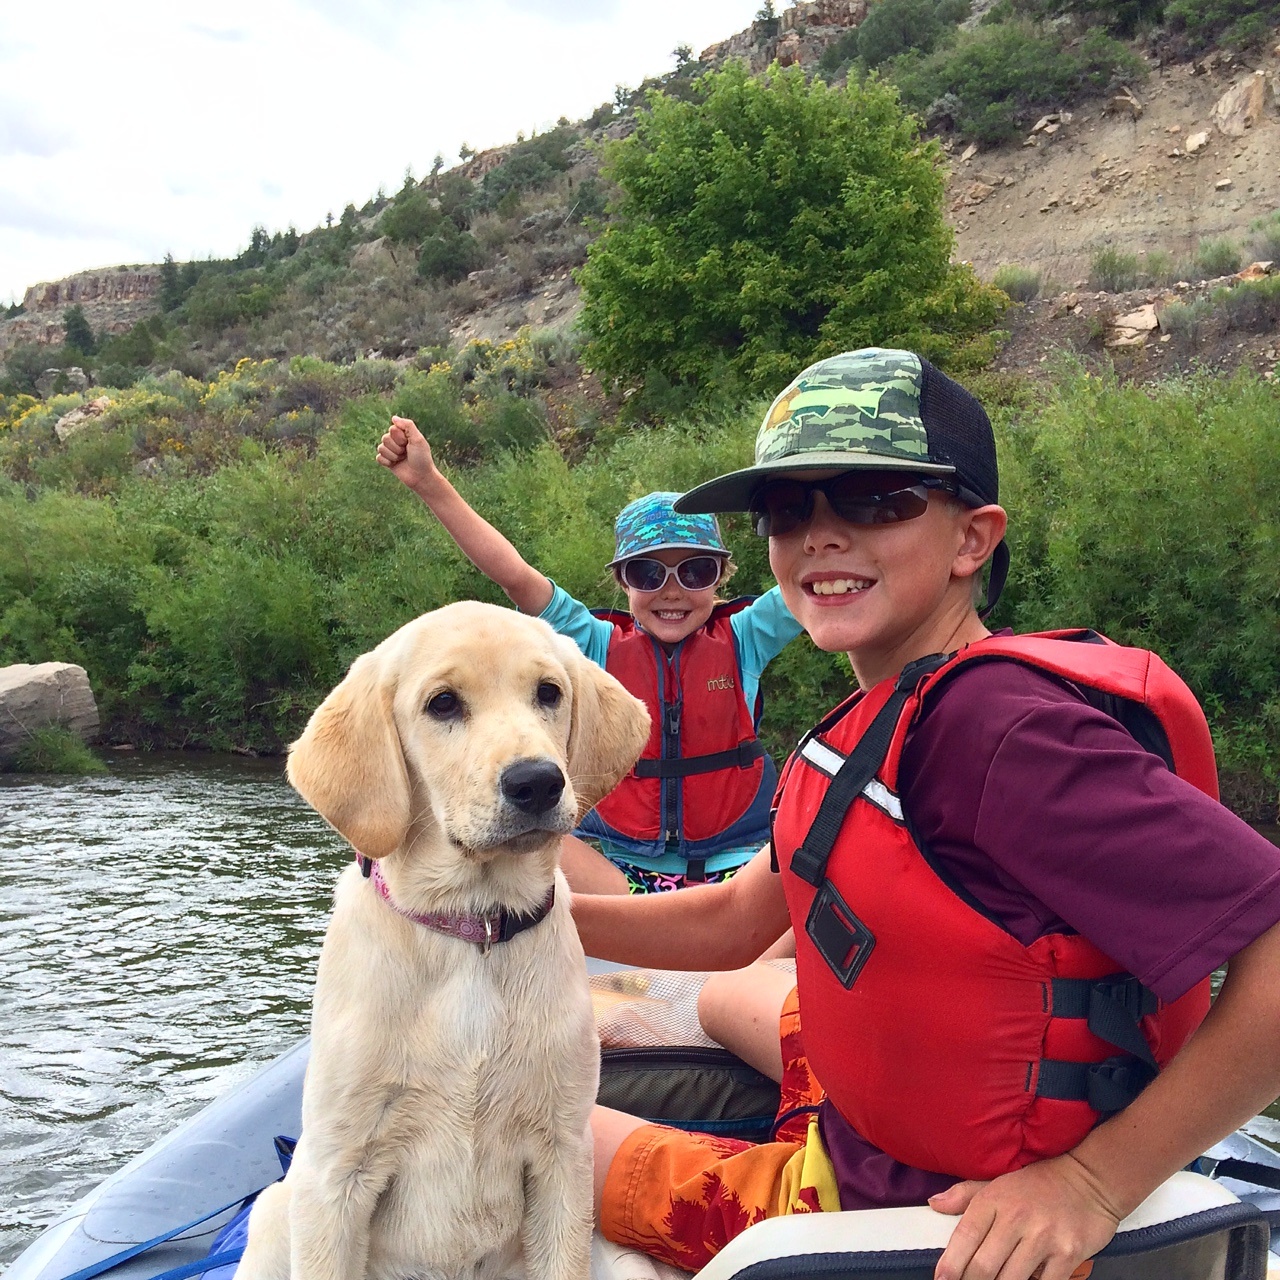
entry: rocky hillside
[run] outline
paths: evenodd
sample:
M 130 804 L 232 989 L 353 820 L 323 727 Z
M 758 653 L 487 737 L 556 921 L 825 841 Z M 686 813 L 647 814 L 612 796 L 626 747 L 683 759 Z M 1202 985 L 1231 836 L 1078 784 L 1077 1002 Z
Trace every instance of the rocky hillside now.
M 1252 237 L 1251 225 L 1280 207 L 1280 47 L 1250 62 L 1226 54 L 1169 66 L 1152 65 L 1146 84 L 1133 92 L 1046 117 L 1020 142 L 989 151 L 953 145 L 950 187 L 958 253 L 988 279 L 1006 262 L 1035 267 L 1048 282 L 1084 287 L 1094 255 L 1107 246 L 1139 254 L 1167 253 L 1177 262 L 1193 259 L 1202 240 L 1224 238 L 1247 250 Z
M 60 281 L 35 284 L 26 289 L 19 314 L 0 322 L 0 354 L 19 343 L 60 344 L 65 337 L 64 316 L 68 307 L 81 305 L 86 319 L 95 331 L 110 334 L 123 333 L 158 310 L 161 279 L 159 266 L 149 265 L 83 272 Z
M 606 194 L 597 178 L 599 143 L 628 134 L 647 87 L 681 93 L 700 70 L 740 57 L 758 71 L 775 61 L 838 77 L 848 72 L 846 51 L 868 14 L 868 0 L 802 0 L 692 57 L 679 54 L 676 69 L 553 134 L 485 151 L 398 194 L 346 209 L 340 225 L 293 236 L 291 246 L 264 235 L 237 259 L 215 264 L 189 264 L 182 311 L 165 293 L 158 265 L 97 271 L 28 289 L 19 314 L 0 320 L 0 356 L 26 344 L 53 349 L 63 342 L 67 309 L 78 305 L 97 336 L 123 335 L 152 315 L 148 332 L 111 353 L 117 367 L 142 368 L 155 356 L 200 377 L 243 356 L 278 358 L 306 352 L 341 361 L 368 354 L 404 359 L 419 351 L 477 339 L 502 340 L 524 327 L 568 330 L 580 306 L 572 272 L 581 263 Z M 950 163 L 949 196 L 958 257 L 972 262 L 985 280 L 1016 266 L 1053 298 L 1085 290 L 1122 290 L 1140 282 L 1156 289 L 1223 273 L 1196 263 L 1207 245 L 1236 254 L 1238 267 L 1271 255 L 1256 226 L 1280 207 L 1280 31 L 1250 56 L 1214 50 L 1172 60 L 1154 44 L 1132 47 L 1143 65 L 1105 95 L 1059 102 L 1010 142 L 978 147 L 934 122 Z M 1144 280 L 1098 280 L 1095 262 L 1107 253 L 1140 261 Z M 440 270 L 424 271 L 423 251 L 432 236 L 454 256 Z M 1035 317 L 1072 310 L 1056 303 L 1013 316 L 1015 331 L 1040 322 Z M 992 3 L 978 0 L 965 26 L 972 27 Z M 1109 316 L 1135 300 L 1097 306 Z

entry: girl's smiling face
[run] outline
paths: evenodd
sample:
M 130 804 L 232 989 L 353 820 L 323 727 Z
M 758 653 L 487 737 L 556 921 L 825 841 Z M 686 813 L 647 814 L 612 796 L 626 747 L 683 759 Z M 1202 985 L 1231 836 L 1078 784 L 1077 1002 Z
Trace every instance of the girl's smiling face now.
M 685 639 L 708 621 L 716 602 L 717 582 L 698 590 L 691 590 L 683 586 L 673 573 L 658 590 L 649 592 L 639 591 L 620 582 L 627 595 L 630 612 L 642 628 L 664 645 L 674 645 Z M 691 557 L 708 553 L 683 549 L 664 549 L 644 553 L 647 557 L 672 567 Z

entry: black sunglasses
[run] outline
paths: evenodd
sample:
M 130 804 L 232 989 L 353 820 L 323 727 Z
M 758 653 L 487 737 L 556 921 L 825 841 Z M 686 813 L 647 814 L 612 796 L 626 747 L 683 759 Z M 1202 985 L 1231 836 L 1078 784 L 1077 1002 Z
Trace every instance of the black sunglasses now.
M 701 590 L 714 586 L 720 579 L 723 567 L 723 558 L 712 555 L 696 555 L 686 558 L 673 567 L 653 558 L 635 557 L 622 561 L 618 568 L 619 577 L 625 586 L 641 592 L 656 592 L 662 588 L 673 574 L 681 586 L 688 590 Z
M 928 507 L 927 490 L 955 491 L 948 481 L 936 477 L 878 476 L 864 472 L 847 472 L 827 479 L 809 481 L 782 479 L 767 482 L 751 498 L 750 513 L 753 527 L 758 537 L 782 536 L 808 523 L 813 516 L 815 491 L 822 493 L 836 516 L 851 524 L 862 527 L 904 522 L 922 516 Z

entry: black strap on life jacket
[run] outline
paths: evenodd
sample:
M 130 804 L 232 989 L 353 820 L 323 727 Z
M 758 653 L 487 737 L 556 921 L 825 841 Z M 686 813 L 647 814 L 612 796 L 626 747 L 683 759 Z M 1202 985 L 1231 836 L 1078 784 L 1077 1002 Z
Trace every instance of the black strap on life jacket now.
M 951 654 L 934 654 L 919 659 L 907 665 L 900 674 L 893 692 L 832 779 L 809 831 L 793 855 L 790 866 L 794 873 L 814 887 L 824 886 L 828 862 L 849 808 L 882 766 L 904 706 L 922 680 L 950 660 Z
M 757 738 L 742 742 L 734 748 L 714 753 L 671 759 L 644 759 L 637 761 L 634 770 L 637 777 L 646 778 L 680 778 L 709 773 L 730 768 L 747 769 L 765 754 L 764 746 Z
M 1085 1102 L 1104 1115 L 1113 1114 L 1131 1103 L 1160 1070 L 1140 1025 L 1141 1018 L 1156 1012 L 1160 1004 L 1156 996 L 1133 976 L 1121 973 L 1098 979 L 1053 979 L 1051 990 L 1051 1012 L 1054 1017 L 1086 1019 L 1090 1033 L 1123 1052 L 1096 1064 L 1049 1059 L 1041 1060 L 1036 1090 L 1038 1097 Z

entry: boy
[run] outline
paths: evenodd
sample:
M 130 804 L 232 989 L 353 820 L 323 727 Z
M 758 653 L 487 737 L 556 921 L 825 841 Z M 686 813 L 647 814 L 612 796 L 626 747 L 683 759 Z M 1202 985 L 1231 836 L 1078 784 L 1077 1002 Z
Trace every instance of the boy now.
M 1007 563 L 991 426 L 977 400 L 912 352 L 869 349 L 827 359 L 805 371 L 776 399 L 759 432 L 755 466 L 697 487 L 677 503 L 683 510 L 751 510 L 787 604 L 821 649 L 847 651 L 859 691 L 805 740 L 786 771 L 775 809 L 776 873 L 766 848 L 732 882 L 644 903 L 576 899 L 575 914 L 587 954 L 641 965 L 728 970 L 746 962 L 795 925 L 798 992 L 786 1005 L 788 1067 L 813 1068 L 816 1115 L 805 1141 L 751 1146 L 678 1133 L 599 1107 L 594 1118 L 597 1190 L 604 1234 L 677 1265 L 696 1268 L 749 1223 L 783 1212 L 919 1204 L 962 1217 L 937 1268 L 938 1280 L 1065 1280 L 1157 1185 L 1275 1098 L 1280 1082 L 1280 852 L 1215 802 L 1207 730 L 1182 685 L 1149 654 L 1092 643 L 1088 632 L 1053 641 L 991 637 L 974 603 L 981 570 L 990 561 L 993 604 Z M 1087 697 L 1088 687 L 1121 688 L 1136 669 L 1158 694 L 1137 718 L 1158 719 L 1180 775 Z M 1208 1016 L 1208 974 L 1229 960 L 1231 969 Z

